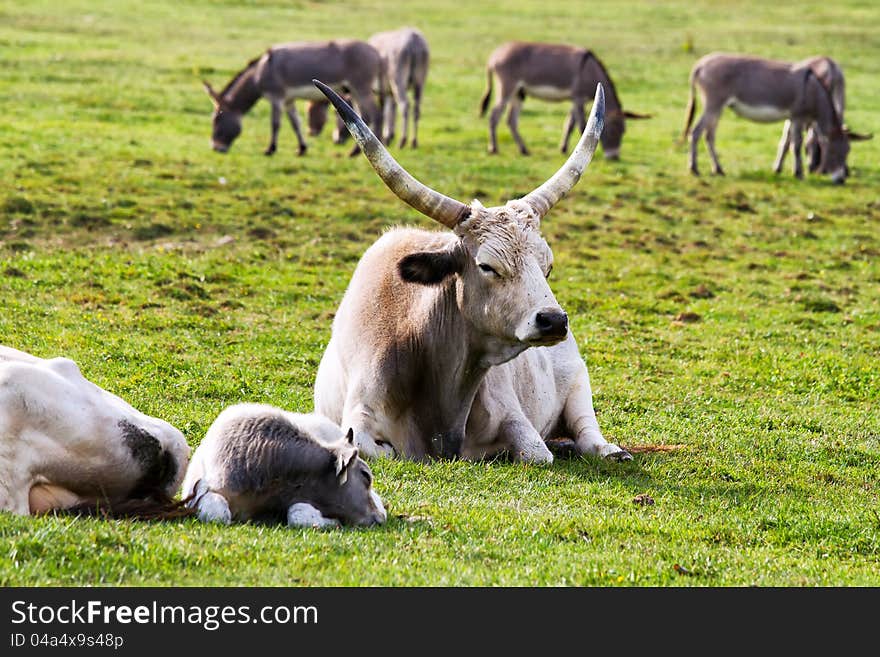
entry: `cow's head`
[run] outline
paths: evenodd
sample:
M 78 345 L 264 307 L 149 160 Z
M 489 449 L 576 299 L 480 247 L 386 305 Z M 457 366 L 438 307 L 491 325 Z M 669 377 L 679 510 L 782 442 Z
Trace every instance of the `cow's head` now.
M 370 467 L 359 455 L 354 443 L 353 431 L 349 429 L 348 433 L 338 441 L 328 445 L 329 457 L 310 492 L 309 503 L 316 507 L 326 517 L 334 518 L 347 525 L 366 526 L 384 523 L 387 517 L 385 509 L 379 496 L 372 487 L 373 479 Z
M 214 111 L 212 115 L 212 146 L 215 151 L 225 154 L 242 131 L 242 117 L 241 113 L 230 108 L 220 94 L 216 93 L 207 81 L 202 82 L 214 105 Z
M 556 344 L 567 337 L 568 319 L 546 282 L 553 263 L 552 251 L 540 234 L 540 219 L 573 187 L 592 158 L 602 132 L 604 111 L 604 92 L 599 84 L 588 124 L 577 146 L 562 168 L 542 185 L 524 197 L 498 207 L 485 208 L 476 200 L 469 206 L 435 191 L 417 181 L 397 163 L 355 112 L 325 84 L 313 81 L 330 100 L 378 174 L 395 194 L 416 209 L 453 230 L 459 239 L 443 250 L 409 254 L 398 263 L 398 270 L 403 280 L 424 285 L 438 285 L 452 276 L 457 276 L 456 300 L 467 321 L 484 337 L 487 364 L 503 363 L 530 346 Z

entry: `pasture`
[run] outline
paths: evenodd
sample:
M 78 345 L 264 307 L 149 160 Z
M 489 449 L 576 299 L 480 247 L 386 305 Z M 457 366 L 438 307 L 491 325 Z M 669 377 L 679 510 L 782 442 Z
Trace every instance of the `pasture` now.
M 263 402 L 306 413 L 312 409 L 312 386 L 336 308 L 360 254 L 390 225 L 435 226 L 394 197 L 364 160 L 331 143 L 329 124 L 301 158 L 285 119 L 275 156 L 266 158 L 270 111 L 263 100 L 244 119 L 243 133 L 225 157 L 209 148 L 211 105 L 200 80 L 218 87 L 274 42 L 368 35 L 407 24 L 421 28 L 432 49 L 417 150 L 390 150 L 413 175 L 448 196 L 495 206 L 530 191 L 564 162 L 557 147 L 568 106 L 526 99 L 519 127 L 532 156 L 520 157 L 504 122 L 499 127 L 499 156 L 486 155 L 487 121 L 478 117 L 486 56 L 510 38 L 590 46 L 605 63 L 627 110 L 654 113 L 652 120 L 628 122 L 618 163 L 596 157 L 574 190 L 549 213 L 541 227 L 556 257 L 551 283 L 589 367 L 600 426 L 608 440 L 634 450 L 634 461 L 621 464 L 580 457 L 537 468 L 503 461 L 415 463 L 382 459 L 371 463 L 390 521 L 377 529 L 316 531 L 252 525 L 213 527 L 190 520 L 162 523 L 0 515 L 0 585 L 407 585 L 877 586 L 880 574 L 880 139 L 853 145 L 845 187 L 818 176 L 770 173 L 782 125 L 750 123 L 725 112 L 716 143 L 727 177 L 711 177 L 702 144 L 703 178 L 690 176 L 681 135 L 691 64 L 707 52 L 722 50 L 793 60 L 820 53 L 835 57 L 847 76 L 847 122 L 855 131 L 880 133 L 880 14 L 874 2 L 526 2 L 345 2 L 0 0 L 0 342 L 42 357 L 64 355 L 76 360 L 87 378 L 179 428 L 194 448 L 220 410 L 239 401 Z

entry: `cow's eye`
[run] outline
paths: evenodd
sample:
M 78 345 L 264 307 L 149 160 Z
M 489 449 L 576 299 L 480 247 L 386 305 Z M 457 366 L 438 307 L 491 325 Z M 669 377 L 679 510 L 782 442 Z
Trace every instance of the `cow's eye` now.
M 481 271 L 487 274 L 498 276 L 498 272 L 494 268 L 487 264 L 483 263 L 479 263 L 478 265 Z

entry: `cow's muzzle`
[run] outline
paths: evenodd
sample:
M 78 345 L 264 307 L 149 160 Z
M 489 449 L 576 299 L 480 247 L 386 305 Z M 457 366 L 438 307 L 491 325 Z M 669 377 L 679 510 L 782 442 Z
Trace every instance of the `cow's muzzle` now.
M 568 329 L 568 318 L 566 313 L 562 311 L 544 311 L 537 313 L 535 319 L 535 326 L 539 333 L 538 341 L 543 342 L 557 341 L 566 337 Z

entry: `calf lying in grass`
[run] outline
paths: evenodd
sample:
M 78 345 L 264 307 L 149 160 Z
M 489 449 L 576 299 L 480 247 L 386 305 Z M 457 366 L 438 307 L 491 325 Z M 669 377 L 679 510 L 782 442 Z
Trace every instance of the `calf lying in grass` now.
M 105 515 L 129 515 L 147 517 L 167 517 L 178 513 L 171 498 L 177 490 L 188 462 L 190 450 L 181 432 L 166 422 L 139 412 L 123 400 L 86 379 L 75 362 L 66 358 L 44 359 L 0 345 L 0 509 L 23 515 L 75 509 L 81 512 L 98 510 Z
M 381 500 L 372 487 L 372 474 L 369 467 L 358 455 L 351 430 L 345 437 L 337 425 L 321 415 L 292 413 L 265 404 L 237 404 L 226 409 L 217 417 L 194 454 L 183 483 L 183 493 L 201 520 L 226 523 L 250 520 L 286 521 L 291 526 L 337 526 L 341 524 L 365 526 L 383 523 L 387 516 Z

